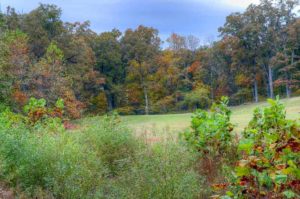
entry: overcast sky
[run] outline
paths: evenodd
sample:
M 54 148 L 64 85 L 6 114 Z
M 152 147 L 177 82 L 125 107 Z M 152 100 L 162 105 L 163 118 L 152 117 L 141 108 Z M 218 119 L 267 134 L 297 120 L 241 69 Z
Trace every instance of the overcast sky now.
M 90 20 L 92 29 L 98 33 L 111 30 L 117 28 L 122 31 L 128 28 L 135 28 L 141 24 L 154 27 L 158 29 L 162 38 L 164 39 L 173 32 L 184 35 L 192 34 L 204 40 L 208 40 L 217 39 L 218 33 L 218 28 L 224 24 L 226 16 L 233 12 L 242 11 L 251 3 L 256 3 L 260 0 L 0 0 L 2 12 L 8 6 L 14 7 L 20 13 L 25 13 L 37 7 L 39 3 L 55 4 L 62 8 L 62 20 L 72 22 Z

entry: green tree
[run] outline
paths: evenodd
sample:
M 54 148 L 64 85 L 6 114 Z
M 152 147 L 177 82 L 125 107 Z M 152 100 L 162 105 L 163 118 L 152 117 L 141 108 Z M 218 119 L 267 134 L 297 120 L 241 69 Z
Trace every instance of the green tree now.
M 128 29 L 125 34 L 121 41 L 122 48 L 123 60 L 127 65 L 127 81 L 136 83 L 143 93 L 144 99 L 145 110 L 145 114 L 149 114 L 149 88 L 151 80 L 151 76 L 155 70 L 153 63 L 155 56 L 159 53 L 160 47 L 160 39 L 158 36 L 158 32 L 156 29 L 140 26 L 135 30 Z
M 122 83 L 124 83 L 125 77 L 125 71 L 124 64 L 122 61 L 121 45 L 119 40 L 121 35 L 121 31 L 115 29 L 110 32 L 104 32 L 97 36 L 93 44 L 93 48 L 95 53 L 96 59 L 96 70 L 106 77 L 105 78 L 106 82 L 104 86 L 104 92 L 105 90 L 109 110 L 111 110 L 120 104 L 118 104 L 118 100 L 119 101 L 118 97 L 119 88 Z
M 40 6 L 24 16 L 24 19 L 21 26 L 23 31 L 28 34 L 30 47 L 32 53 L 39 58 L 43 56 L 46 51 L 47 47 L 51 42 L 53 40 L 60 36 L 64 30 L 63 25 L 61 18 L 61 9 L 54 5 L 40 4 Z
M 0 54 L 0 77 L 1 97 L 0 101 L 8 101 L 12 100 L 13 94 L 13 89 L 19 91 L 20 87 L 23 87 L 26 83 L 27 78 L 30 65 L 30 61 L 28 43 L 28 39 L 27 35 L 20 31 L 8 31 L 0 36 L 0 45 L 1 49 Z M 16 99 L 17 101 L 20 100 L 22 99 Z M 19 103 L 25 103 L 24 102 Z

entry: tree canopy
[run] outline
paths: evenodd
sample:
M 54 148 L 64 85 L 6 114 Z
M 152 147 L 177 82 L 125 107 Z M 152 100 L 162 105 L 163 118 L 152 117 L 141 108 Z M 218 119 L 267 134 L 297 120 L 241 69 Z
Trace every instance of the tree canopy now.
M 17 111 L 21 111 L 17 107 L 23 106 L 31 97 L 45 98 L 51 105 L 59 98 L 64 99 L 68 117 L 78 118 L 85 113 L 101 114 L 115 109 L 122 114 L 144 114 L 189 111 L 198 108 L 207 108 L 214 101 L 225 95 L 230 96 L 230 104 L 235 105 L 268 97 L 272 98 L 276 95 L 283 95 L 289 97 L 300 93 L 299 83 L 300 77 L 299 69 L 300 47 L 300 19 L 296 14 L 296 9 L 299 4 L 298 0 L 261 0 L 259 4 L 250 6 L 243 12 L 233 13 L 227 17 L 224 25 L 219 28 L 220 36 L 219 40 L 206 45 L 200 45 L 200 41 L 196 36 L 190 35 L 186 36 L 172 33 L 166 41 L 168 47 L 162 48 L 162 42 L 157 29 L 141 25 L 134 29 L 128 29 L 123 32 L 116 29 L 107 32 L 97 33 L 90 29 L 89 21 L 72 23 L 64 22 L 61 18 L 62 10 L 55 5 L 41 4 L 35 9 L 28 13 L 20 14 L 14 8 L 8 7 L 5 13 L 0 13 L 0 102 L 12 106 Z

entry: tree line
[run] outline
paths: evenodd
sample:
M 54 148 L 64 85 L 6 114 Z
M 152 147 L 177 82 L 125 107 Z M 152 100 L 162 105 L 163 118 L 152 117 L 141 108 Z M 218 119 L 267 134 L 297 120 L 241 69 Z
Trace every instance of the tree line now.
M 258 5 L 251 5 L 243 12 L 233 13 L 227 17 L 224 26 L 219 28 L 220 36 L 219 40 L 206 45 L 200 45 L 199 39 L 194 36 L 184 36 L 174 33 L 167 39 L 168 48 L 162 48 L 162 42 L 157 29 L 141 25 L 135 29 L 128 29 L 124 32 L 114 29 L 108 32 L 97 33 L 90 29 L 90 25 L 88 21 L 82 23 L 78 22 L 73 23 L 63 22 L 61 18 L 62 10 L 55 5 L 41 4 L 29 13 L 21 14 L 9 6 L 6 11 L 0 14 L 0 104 L 10 105 L 15 111 L 20 111 L 30 97 L 45 98 L 50 104 L 54 104 L 59 97 L 64 100 L 67 115 L 72 118 L 79 118 L 83 113 L 92 114 L 99 114 L 114 110 L 122 114 L 143 114 L 188 111 L 198 108 L 206 108 L 214 101 L 225 95 L 230 97 L 230 104 L 236 105 L 278 95 L 290 96 L 300 94 L 299 84 L 300 76 L 299 70 L 300 52 L 300 19 L 296 14 L 296 9 L 299 4 L 298 0 L 262 0 Z

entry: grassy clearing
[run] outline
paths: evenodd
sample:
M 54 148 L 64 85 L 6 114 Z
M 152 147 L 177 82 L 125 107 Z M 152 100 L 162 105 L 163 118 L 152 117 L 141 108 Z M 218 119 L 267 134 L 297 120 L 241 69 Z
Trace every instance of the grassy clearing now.
M 150 141 L 154 141 L 158 139 L 169 139 L 180 132 L 184 130 L 189 127 L 192 114 L 190 113 L 183 114 L 177 114 L 155 115 L 139 115 L 127 116 L 121 117 L 127 125 L 134 130 L 135 133 L 139 136 L 144 136 L 150 139 Z M 254 103 L 233 107 L 231 108 L 232 112 L 232 123 L 236 125 L 235 130 L 237 132 L 241 132 L 251 119 L 253 111 L 256 107 L 260 107 L 267 106 L 267 102 L 262 102 L 255 104 Z M 287 114 L 288 119 L 296 119 L 300 117 L 300 97 L 296 97 L 289 99 L 283 99 L 282 102 L 286 106 Z M 92 117 L 90 118 L 86 118 L 80 121 L 80 125 L 84 127 L 93 125 L 93 124 L 101 119 L 98 117 Z

